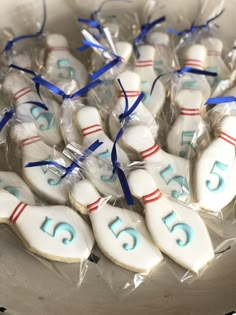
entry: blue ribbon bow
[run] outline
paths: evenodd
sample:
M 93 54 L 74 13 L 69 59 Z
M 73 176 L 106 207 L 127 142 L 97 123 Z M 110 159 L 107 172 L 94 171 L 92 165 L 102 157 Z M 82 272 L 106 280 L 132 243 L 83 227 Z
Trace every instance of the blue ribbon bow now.
M 163 16 L 151 22 L 144 24 L 141 26 L 141 30 L 140 34 L 133 39 L 133 44 L 134 52 L 137 58 L 139 58 L 140 55 L 138 51 L 138 44 L 143 41 L 149 32 L 158 24 L 165 22 L 166 20 L 165 16 Z
M 80 168 L 80 167 L 79 163 L 83 162 L 86 158 L 92 154 L 97 148 L 103 144 L 103 142 L 97 140 L 87 148 L 85 150 L 83 154 L 78 160 L 72 162 L 70 166 L 68 167 L 66 167 L 55 161 L 51 161 L 45 160 L 34 162 L 29 162 L 24 166 L 27 167 L 35 167 L 39 166 L 52 165 L 57 167 L 61 169 L 66 172 L 60 177 L 63 178 L 64 178 L 69 174 L 76 168 Z
M 76 92 L 72 94 L 67 94 L 62 90 L 61 89 L 50 82 L 46 80 L 39 76 L 36 76 L 32 78 L 32 81 L 35 83 L 37 92 L 40 96 L 40 86 L 42 86 L 46 88 L 53 93 L 57 95 L 62 97 L 64 99 L 71 99 L 83 96 L 85 94 L 89 91 L 94 88 L 98 85 L 102 83 L 102 81 L 100 80 L 96 80 L 90 83 Z
M 216 72 L 212 72 L 204 70 L 197 69 L 186 66 L 183 67 L 177 70 L 171 71 L 173 72 L 168 72 L 160 75 L 154 80 L 152 85 L 150 94 L 152 94 L 156 84 L 159 79 L 164 76 L 170 74 L 179 74 L 190 73 L 194 74 L 210 76 L 215 77 L 218 75 Z
M 83 51 L 89 48 L 89 47 L 93 47 L 100 50 L 104 52 L 108 52 L 112 57 L 113 55 L 115 59 L 106 64 L 96 71 L 90 76 L 90 80 L 92 81 L 95 80 L 106 72 L 108 71 L 115 66 L 122 62 L 122 58 L 119 56 L 110 51 L 105 47 L 92 42 L 86 40 L 82 40 L 82 42 L 84 45 L 77 49 L 80 51 Z
M 46 14 L 46 5 L 45 0 L 42 0 L 43 4 L 43 20 L 40 28 L 39 31 L 33 34 L 28 34 L 16 37 L 11 40 L 10 40 L 6 43 L 5 47 L 1 53 L 1 54 L 5 52 L 11 51 L 13 44 L 22 40 L 23 40 L 36 37 L 41 35 L 43 32 L 46 22 L 47 15 Z
M 182 31 L 178 31 L 174 29 L 170 28 L 167 29 L 167 32 L 172 33 L 179 36 L 187 34 L 196 32 L 197 30 L 204 29 L 208 29 L 210 23 L 218 18 L 224 13 L 225 9 L 224 8 L 221 12 L 214 17 L 206 21 L 206 23 L 201 25 L 194 25 L 194 24 L 188 29 L 186 29 Z
M 206 101 L 205 105 L 212 105 L 224 103 L 236 102 L 236 97 L 232 96 L 223 96 L 219 97 L 214 97 L 210 98 Z
M 127 203 L 129 205 L 133 205 L 134 203 L 132 195 L 126 178 L 123 170 L 121 169 L 119 161 L 118 162 L 117 151 L 116 146 L 119 141 L 123 135 L 124 133 L 123 125 L 118 132 L 114 142 L 113 145 L 111 153 L 111 160 L 113 167 L 113 174 L 117 174 Z M 119 115 L 119 119 L 121 124 L 124 120 L 126 122 L 127 118 L 131 115 L 140 103 L 144 96 L 144 94 L 142 91 L 140 94 L 133 104 L 129 110 L 128 98 L 126 94 L 126 92 L 121 83 L 120 79 L 117 80 L 124 94 L 125 100 L 125 108 L 123 113 Z

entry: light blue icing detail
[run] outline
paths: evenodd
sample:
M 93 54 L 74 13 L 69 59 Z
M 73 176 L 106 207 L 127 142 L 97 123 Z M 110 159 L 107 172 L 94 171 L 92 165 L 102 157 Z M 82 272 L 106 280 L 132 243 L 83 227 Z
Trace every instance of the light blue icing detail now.
M 170 232 L 172 233 L 179 229 L 183 231 L 185 231 L 184 232 L 186 236 L 186 240 L 184 241 L 180 239 L 177 239 L 176 242 L 180 247 L 184 247 L 188 245 L 193 241 L 194 237 L 194 232 L 192 228 L 188 225 L 183 223 L 179 223 L 174 225 L 171 227 L 170 226 L 171 222 L 176 218 L 176 215 L 174 211 L 172 211 L 172 212 L 162 219 L 162 220 L 167 227 Z
M 183 133 L 182 131 L 181 141 L 181 145 L 187 145 L 191 147 L 194 151 L 195 153 L 196 151 L 196 150 L 192 144 L 192 140 L 194 136 L 195 132 L 196 131 L 184 131 Z M 185 158 L 187 156 L 187 152 L 189 150 L 186 149 L 187 151 L 184 151 L 185 150 L 180 151 L 179 156 L 183 158 Z
M 47 181 L 50 186 L 56 186 L 60 184 L 61 184 L 62 180 L 60 177 L 58 180 L 52 179 L 54 178 L 49 178 Z M 41 166 L 41 168 L 44 174 L 48 174 L 46 173 L 50 170 L 46 167 L 48 166 Z M 50 161 L 52 160 L 52 158 L 50 154 L 45 160 Z
M 43 232 L 54 238 L 60 231 L 66 231 L 70 233 L 70 238 L 63 238 L 62 241 L 64 245 L 70 245 L 75 238 L 76 236 L 76 232 L 75 230 L 70 224 L 66 223 L 63 222 L 56 225 L 53 230 L 53 233 L 48 232 L 53 221 L 51 218 L 46 217 L 45 220 L 40 228 Z
M 48 112 L 46 112 L 39 107 L 37 106 L 33 106 L 31 109 L 31 114 L 35 120 L 36 121 L 40 120 L 40 119 L 44 120 L 42 119 L 46 120 L 47 124 L 48 125 L 42 124 L 39 127 L 39 128 L 41 131 L 45 131 L 49 130 L 54 126 L 55 122 L 54 116 L 52 113 Z
M 218 169 L 219 170 L 224 172 L 228 170 L 228 165 L 226 165 L 218 161 L 216 161 L 213 166 L 211 170 L 210 174 L 212 174 L 217 176 L 219 181 L 217 187 L 213 187 L 212 182 L 209 180 L 206 181 L 206 185 L 208 189 L 209 190 L 214 193 L 219 193 L 225 190 L 225 181 L 223 177 L 218 173 Z
M 15 187 L 9 185 L 9 186 L 7 185 L 6 187 L 5 185 L 3 181 L 3 180 L 0 179 L 0 185 L 4 187 L 1 188 L 7 191 L 13 195 L 17 198 L 21 197 L 20 196 L 20 193 L 18 189 Z
M 20 193 L 18 189 L 12 186 L 6 186 L 2 188 L 7 191 L 13 195 L 17 198 L 21 197 L 20 196 Z
M 183 84 L 183 88 L 192 88 L 196 87 L 197 83 L 197 81 L 187 81 L 189 82 L 184 82 Z
M 168 178 L 173 172 L 173 168 L 169 164 L 165 169 L 160 172 L 160 175 L 167 185 L 168 185 L 172 182 L 175 182 L 179 184 L 181 188 L 181 192 L 173 190 L 171 193 L 172 197 L 177 199 L 178 198 L 181 196 L 185 196 L 189 190 L 189 188 L 186 179 L 182 176 L 178 176 L 178 175 L 168 179 Z M 182 190 L 182 188 L 183 187 L 186 189 Z
M 70 79 L 74 77 L 76 73 L 75 69 L 74 68 L 70 66 L 70 61 L 67 59 L 61 59 L 59 60 L 58 60 L 57 64 L 58 68 L 63 70 L 67 72 L 65 73 L 60 73 L 59 76 L 60 78 L 65 79 Z
M 156 60 L 154 63 L 154 70 L 159 74 L 157 75 L 162 75 L 164 73 L 161 67 L 160 69 L 160 65 L 161 66 L 165 63 L 161 60 Z
M 139 246 L 140 242 L 140 236 L 137 230 L 136 230 L 132 228 L 127 228 L 122 230 L 117 234 L 115 230 L 118 228 L 123 221 L 122 220 L 120 217 L 117 217 L 115 221 L 108 225 L 109 228 L 118 240 L 124 233 L 128 234 L 133 237 L 134 242 L 132 247 L 127 243 L 125 243 L 124 242 L 123 247 L 126 251 L 130 251 L 135 249 Z

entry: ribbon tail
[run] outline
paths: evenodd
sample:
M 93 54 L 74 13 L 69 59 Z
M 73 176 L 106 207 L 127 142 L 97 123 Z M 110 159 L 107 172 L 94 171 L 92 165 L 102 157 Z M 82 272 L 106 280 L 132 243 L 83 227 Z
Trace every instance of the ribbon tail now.
M 4 127 L 13 116 L 14 112 L 15 114 L 15 110 L 14 108 L 12 109 L 4 114 L 4 115 L 2 119 L 0 122 L 0 130 L 1 132 Z
M 210 98 L 206 101 L 205 105 L 213 105 L 217 104 L 226 103 L 235 102 L 236 100 L 236 98 L 232 96 L 225 96 L 221 97 L 218 97 Z
M 128 184 L 126 177 L 122 169 L 118 167 L 117 169 L 117 173 L 121 186 L 122 189 L 127 203 L 129 205 L 134 205 L 134 201 Z

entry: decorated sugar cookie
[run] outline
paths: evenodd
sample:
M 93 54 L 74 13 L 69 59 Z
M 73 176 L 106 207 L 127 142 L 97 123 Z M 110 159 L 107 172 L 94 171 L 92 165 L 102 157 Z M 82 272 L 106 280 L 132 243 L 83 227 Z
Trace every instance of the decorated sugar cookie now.
M 83 87 L 87 84 L 88 75 L 84 65 L 70 53 L 69 49 L 69 45 L 67 39 L 63 35 L 59 34 L 49 34 L 46 39 L 46 43 L 48 48 L 48 53 L 46 63 L 46 75 L 48 80 L 52 82 L 56 85 L 63 89 L 65 84 L 73 80 L 77 83 L 77 89 Z
M 175 155 L 183 157 L 188 159 L 192 159 L 196 154 L 196 148 L 193 146 L 192 141 L 195 136 L 201 120 L 200 113 L 200 108 L 203 102 L 203 97 L 202 92 L 198 90 L 193 90 L 183 89 L 176 95 L 175 102 L 180 109 L 179 115 L 170 130 L 167 137 L 167 142 L 168 152 Z
M 76 187 L 74 187 L 74 198 L 76 199 L 78 207 L 87 207 L 90 217 L 95 238 L 99 247 L 106 256 L 116 264 L 132 271 L 147 274 L 161 262 L 163 258 L 160 252 L 153 244 L 147 232 L 143 218 L 138 214 L 132 211 L 112 206 L 105 199 L 101 197 L 90 182 L 86 180 L 84 180 L 77 183 Z
M 139 53 L 139 57 L 140 58 L 136 59 L 135 66 L 133 70 L 139 75 L 141 79 L 141 90 L 145 93 L 145 97 L 143 103 L 150 111 L 154 116 L 158 115 L 161 111 L 165 101 L 165 91 L 162 81 L 158 80 L 151 95 L 151 91 L 153 82 L 157 76 L 154 70 L 155 48 L 149 45 L 141 45 L 138 49 Z
M 236 116 L 225 116 L 222 120 L 220 126 L 220 131 L 218 137 L 214 139 L 210 145 L 202 152 L 195 165 L 195 173 L 194 177 L 195 181 L 195 187 L 198 201 L 200 206 L 205 209 L 218 212 L 235 198 L 236 190 L 236 157 L 235 153 L 236 139 Z
M 27 249 L 43 257 L 53 260 L 72 263 L 81 261 L 88 258 L 93 247 L 94 241 L 93 235 L 89 227 L 79 215 L 70 208 L 63 206 L 31 206 L 20 201 L 10 193 L 4 190 L 0 190 L 0 222 L 2 222 L 10 225 Z
M 46 199 L 50 202 L 58 204 L 65 204 L 67 199 L 66 193 L 63 187 L 62 180 L 55 174 L 48 170 L 47 166 L 31 167 L 24 167 L 29 162 L 34 162 L 44 160 L 51 160 L 53 157 L 56 151 L 43 142 L 40 137 L 34 124 L 35 123 L 22 123 L 14 126 L 12 132 L 12 136 L 18 144 L 22 149 L 22 175 L 25 180 L 30 186 L 34 192 Z M 57 152 L 57 156 L 60 156 L 59 152 Z
M 145 209 L 145 217 L 148 229 L 156 245 L 166 254 L 186 269 L 191 270 L 197 273 L 201 269 L 207 265 L 214 257 L 214 252 L 207 228 L 198 213 L 189 208 L 178 203 L 170 200 L 165 197 L 158 188 L 151 175 L 146 170 L 137 170 L 130 173 L 128 181 L 132 192 L 137 198 L 141 199 Z
M 205 75 L 202 75 L 190 73 L 183 73 L 185 74 L 180 77 L 179 84 L 175 87 L 177 91 L 181 88 L 188 88 L 192 90 L 199 90 L 202 92 L 204 100 L 206 100 L 210 97 L 211 93 L 211 88 L 207 80 Z M 205 47 L 203 45 L 195 44 L 196 45 L 191 45 L 186 48 L 183 52 L 183 54 L 184 66 L 200 70 L 205 70 L 207 66 L 206 62 L 207 56 L 207 51 Z M 202 110 L 205 111 L 205 107 L 202 107 Z M 176 84 L 175 81 L 174 84 Z
M 127 70 L 119 75 L 116 79 L 119 79 L 127 95 L 129 108 L 131 107 L 139 95 L 140 93 L 140 76 L 134 72 Z M 130 117 L 129 124 L 136 124 L 139 122 L 141 122 L 148 126 L 154 138 L 156 139 L 158 130 L 158 127 L 155 118 L 142 102 L 138 106 L 134 112 Z M 125 106 L 125 96 L 120 87 L 119 86 L 120 93 L 119 98 L 114 108 L 112 113 L 109 118 L 109 129 L 113 140 L 115 138 L 120 127 L 119 119 L 118 118 L 120 114 L 124 112 Z M 118 87 L 118 83 L 116 82 L 116 83 Z
M 87 147 L 91 144 L 98 139 L 103 142 L 103 146 L 99 147 L 96 153 L 106 158 L 110 159 L 110 155 L 113 147 L 113 143 L 105 133 L 102 126 L 101 117 L 98 111 L 95 107 L 89 106 L 83 106 L 77 113 L 77 121 L 78 125 L 82 132 L 83 138 L 83 147 Z M 129 163 L 129 159 L 125 151 L 120 148 L 117 143 L 117 152 L 119 161 L 122 165 L 126 165 Z
M 152 175 L 157 185 L 163 193 L 170 195 L 174 198 L 178 199 L 185 202 L 191 198 L 190 194 L 189 179 L 191 169 L 190 162 L 180 157 L 169 154 L 162 150 L 155 142 L 149 129 L 144 125 L 136 125 L 138 126 L 133 126 L 126 129 L 124 135 L 123 140 L 125 144 L 137 152 L 138 152 L 141 158 L 145 163 L 145 167 L 148 172 Z
M 160 75 L 168 72 L 174 69 L 173 68 L 173 67 L 177 67 L 176 62 L 176 58 L 174 53 L 170 46 L 170 40 L 169 35 L 165 32 L 154 31 L 147 35 L 147 43 L 155 48 L 154 68 L 158 76 L 159 75 Z
M 32 205 L 36 204 L 35 203 L 35 199 L 33 194 L 29 188 L 21 178 L 15 173 L 14 172 L 0 171 L 0 189 L 3 189 L 7 191 L 13 195 L 18 199 L 23 202 Z
M 8 92 L 14 98 L 16 109 L 17 114 L 21 115 L 21 119 L 26 121 L 33 120 L 37 127 L 38 131 L 40 135 L 48 145 L 54 145 L 59 144 L 62 140 L 59 124 L 59 117 L 60 109 L 59 104 L 55 101 L 51 99 L 45 97 L 43 98 L 45 103 L 48 108 L 48 111 L 30 102 L 42 102 L 36 92 L 32 88 L 30 81 L 19 72 L 17 71 L 11 71 L 7 76 L 4 82 L 3 87 L 4 91 Z

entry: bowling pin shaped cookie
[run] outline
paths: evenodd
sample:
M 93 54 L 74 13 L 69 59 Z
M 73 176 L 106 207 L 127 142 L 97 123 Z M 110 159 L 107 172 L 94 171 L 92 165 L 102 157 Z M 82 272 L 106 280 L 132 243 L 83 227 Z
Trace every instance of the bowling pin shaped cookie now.
M 169 154 L 162 150 L 155 142 L 148 128 L 144 125 L 137 125 L 126 129 L 124 135 L 123 140 L 125 144 L 140 154 L 141 160 L 145 162 L 145 169 L 151 174 L 155 181 L 157 186 L 161 189 L 162 192 L 172 196 L 174 198 L 185 202 L 189 201 L 191 197 L 190 195 L 189 178 L 191 170 L 190 162 L 180 157 Z
M 157 75 L 161 75 L 161 74 L 169 72 L 173 70 L 173 67 L 177 67 L 176 63 L 177 63 L 176 57 L 173 51 L 170 46 L 170 39 L 168 34 L 167 33 L 155 31 L 147 35 L 146 39 L 148 44 L 153 46 L 155 49 L 154 68 L 156 72 Z
M 197 212 L 179 203 L 170 200 L 165 197 L 158 188 L 151 175 L 146 170 L 137 170 L 130 173 L 128 180 L 132 194 L 141 200 L 144 206 L 146 223 L 153 240 L 160 249 L 162 251 L 183 267 L 197 273 L 211 261 L 214 257 L 214 253 L 211 241 L 205 224 Z
M 208 37 L 210 38 L 205 38 L 201 40 L 202 45 L 204 45 L 207 50 L 207 69 L 208 71 L 217 72 L 218 76 L 213 78 L 208 76 L 208 80 L 211 85 L 212 86 L 216 86 L 220 81 L 221 80 L 229 79 L 230 77 L 230 72 L 228 68 L 222 58 L 223 42 L 219 39 L 212 37 Z
M 87 83 L 88 75 L 85 66 L 69 52 L 69 45 L 67 39 L 63 35 L 59 34 L 49 34 L 46 38 L 46 42 L 48 50 L 48 53 L 46 61 L 46 76 L 48 80 L 52 82 L 59 87 L 63 89 L 65 84 L 73 80 L 77 83 L 77 89 L 84 87 Z
M 120 197 L 122 193 L 119 181 L 117 176 L 112 174 L 111 158 L 111 154 L 113 143 L 108 136 L 104 132 L 100 115 L 98 111 L 95 107 L 89 106 L 83 106 L 78 112 L 76 117 L 78 125 L 82 133 L 83 140 L 82 144 L 84 147 L 88 147 L 97 140 L 104 142 L 95 152 L 95 159 L 91 158 L 89 160 L 86 175 L 88 177 L 92 180 L 97 189 L 101 192 L 105 194 L 108 188 L 113 190 L 109 192 L 116 197 Z M 118 144 L 116 145 L 118 160 L 122 167 L 126 167 L 129 163 L 129 159 L 125 151 L 120 148 Z M 110 166 L 110 171 L 106 171 L 106 167 Z M 94 167 L 95 172 L 91 171 Z M 85 168 L 86 168 L 86 163 L 84 164 Z
M 35 203 L 35 199 L 33 194 L 29 188 L 21 178 L 15 173 L 14 172 L 0 171 L 0 189 L 3 189 L 7 191 L 13 195 L 18 199 L 23 202 L 32 205 L 36 204 Z
M 158 80 L 152 93 L 152 95 L 150 94 L 151 92 L 153 81 L 155 80 L 156 76 L 153 63 L 155 58 L 155 48 L 149 45 L 141 45 L 138 49 L 139 53 L 139 57 L 140 58 L 136 59 L 134 70 L 141 78 L 141 90 L 145 93 L 145 97 L 143 103 L 150 111 L 154 116 L 158 115 L 162 109 L 165 101 L 165 91 L 162 81 Z
M 133 105 L 140 93 L 140 76 L 134 72 L 129 70 L 127 70 L 121 74 L 116 78 L 120 80 L 128 98 L 128 102 L 129 108 Z M 142 102 L 140 103 L 134 112 L 130 115 L 129 120 L 129 124 L 136 124 L 141 122 L 149 127 L 152 134 L 155 140 L 157 136 L 158 128 L 155 118 Z M 109 118 L 109 128 L 112 138 L 114 140 L 120 128 L 120 124 L 118 118 L 120 114 L 124 112 L 125 106 L 125 96 L 115 79 L 115 83 L 119 90 L 120 91 L 119 98 L 114 108 L 112 113 Z
M 81 261 L 87 259 L 91 252 L 94 243 L 94 239 L 91 230 L 80 216 L 70 208 L 63 206 L 31 206 L 22 202 L 5 190 L 0 190 L 0 222 L 9 224 L 28 250 L 41 256 L 52 260 L 71 263 Z
M 48 170 L 47 166 L 29 167 L 26 168 L 25 165 L 29 162 L 34 162 L 44 160 L 52 160 L 55 150 L 50 147 L 42 141 L 38 133 L 34 123 L 20 123 L 22 124 L 15 125 L 12 130 L 12 137 L 18 144 L 22 149 L 22 173 L 23 177 L 26 182 L 30 186 L 33 191 L 50 202 L 58 204 L 65 204 L 67 199 L 67 195 L 64 189 L 62 181 L 60 177 Z M 60 152 L 57 152 L 58 157 Z
M 211 144 L 202 152 L 195 165 L 195 188 L 197 197 L 200 207 L 208 210 L 217 212 L 219 211 L 232 201 L 236 193 L 236 156 L 235 152 L 236 140 L 236 116 L 224 116 L 221 122 L 220 128 L 221 130 L 217 138 L 213 140 Z
M 135 212 L 110 205 L 107 201 L 99 195 L 91 183 L 86 180 L 78 182 L 73 191 L 74 197 L 77 202 L 78 207 L 87 207 L 90 217 L 96 242 L 103 253 L 114 263 L 132 271 L 147 274 L 161 262 L 163 258 L 159 250 L 155 248 L 147 232 L 143 218 Z
M 16 108 L 16 113 L 20 115 L 22 120 L 27 120 L 25 121 L 33 120 L 37 127 L 38 131 L 40 135 L 49 146 L 60 144 L 62 140 L 59 124 L 59 113 L 60 109 L 59 104 L 55 101 L 46 97 L 43 98 L 48 110 L 45 110 L 34 104 L 29 102 L 42 102 L 38 95 L 32 88 L 32 86 L 28 78 L 18 71 L 11 71 L 7 76 L 4 82 L 3 86 L 3 90 L 9 94 L 14 98 L 14 104 Z
M 207 56 L 207 52 L 206 48 L 202 45 L 196 44 L 197 45 L 192 45 L 185 48 L 183 52 L 184 66 L 185 66 L 196 69 L 203 70 L 207 67 L 206 60 Z M 211 93 L 211 88 L 207 80 L 205 75 L 201 75 L 188 73 L 186 73 L 180 77 L 179 82 L 179 86 L 176 87 L 177 89 L 182 88 L 196 89 L 201 91 L 203 94 L 204 100 L 206 100 L 210 97 Z
M 192 141 L 195 136 L 199 126 L 201 120 L 200 113 L 200 108 L 203 102 L 203 96 L 201 90 L 195 90 L 183 89 L 176 95 L 175 102 L 180 109 L 179 115 L 169 131 L 167 138 L 167 142 L 168 152 L 175 155 L 188 159 L 192 159 L 196 154 L 196 149 Z

